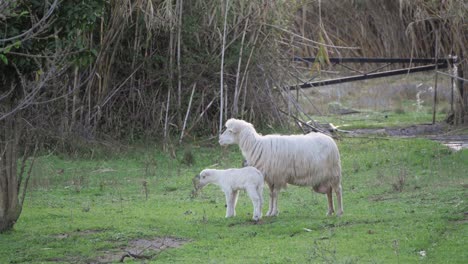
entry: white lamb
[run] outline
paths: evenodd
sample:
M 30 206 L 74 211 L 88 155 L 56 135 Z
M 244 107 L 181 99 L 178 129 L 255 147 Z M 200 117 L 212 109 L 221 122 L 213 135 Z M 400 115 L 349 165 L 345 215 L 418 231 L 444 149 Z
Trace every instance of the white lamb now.
M 320 133 L 312 133 L 305 135 L 270 135 L 262 136 L 257 133 L 252 124 L 242 120 L 230 119 L 226 122 L 226 130 L 219 138 L 220 145 L 238 144 L 248 165 L 256 167 L 263 173 L 270 190 L 270 201 L 267 216 L 275 216 L 279 213 L 277 203 L 279 190 L 290 184 L 302 186 L 311 186 L 314 191 L 326 194 L 328 199 L 328 215 L 334 214 L 332 191 L 335 191 L 337 199 L 337 216 L 343 215 L 340 154 L 337 145 L 331 137 Z
M 258 221 L 262 216 L 262 211 L 264 179 L 263 175 L 260 171 L 253 167 L 249 166 L 244 168 L 236 169 L 219 170 L 215 169 L 205 169 L 192 180 L 197 191 L 201 189 L 206 185 L 210 183 L 220 186 L 225 194 L 227 207 L 226 212 L 226 217 L 232 217 L 236 215 L 235 210 L 239 192 L 239 190 L 245 190 L 252 201 L 253 205 L 253 220 Z

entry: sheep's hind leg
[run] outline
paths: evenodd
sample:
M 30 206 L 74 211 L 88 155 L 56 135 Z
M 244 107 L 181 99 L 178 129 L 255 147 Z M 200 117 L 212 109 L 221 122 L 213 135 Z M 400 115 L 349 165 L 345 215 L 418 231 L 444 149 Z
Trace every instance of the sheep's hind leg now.
M 342 195 L 342 188 L 340 183 L 335 189 L 335 193 L 337 197 L 337 211 L 336 215 L 339 216 L 341 216 L 343 213 Z
M 332 188 L 330 187 L 327 191 L 326 193 L 328 202 L 328 209 L 327 216 L 329 216 L 333 215 L 334 211 L 333 201 L 332 192 Z
M 333 189 L 327 185 L 325 184 L 320 184 L 322 185 L 317 185 L 313 187 L 313 190 L 318 193 L 322 193 L 327 195 L 328 205 L 328 209 L 327 216 L 331 216 L 334 212 L 333 203 L 332 191 Z

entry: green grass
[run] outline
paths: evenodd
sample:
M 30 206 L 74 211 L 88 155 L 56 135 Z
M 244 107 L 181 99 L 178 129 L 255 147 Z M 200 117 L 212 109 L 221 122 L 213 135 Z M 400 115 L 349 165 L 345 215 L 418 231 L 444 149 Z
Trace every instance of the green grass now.
M 190 149 L 179 147 L 174 159 L 162 152 L 157 145 L 93 159 L 71 159 L 52 155 L 40 157 L 37 161 L 29 194 L 22 214 L 13 231 L 0 235 L 0 263 L 80 262 L 94 262 L 110 252 L 119 257 L 125 254 L 124 250 L 132 240 L 165 237 L 183 239 L 187 242 L 180 247 L 166 250 L 159 253 L 143 252 L 154 256 L 148 263 L 417 263 L 464 263 L 468 257 L 466 247 L 468 234 L 466 212 L 468 151 L 452 152 L 442 145 L 423 139 L 381 139 L 345 138 L 338 142 L 342 157 L 345 214 L 342 218 L 326 217 L 326 196 L 313 193 L 307 188 L 291 186 L 281 192 L 279 200 L 280 216 L 272 218 L 264 218 L 258 225 L 251 222 L 252 205 L 245 193 L 241 193 L 235 218 L 225 219 L 224 194 L 215 186 L 207 186 L 197 198 L 190 198 L 192 176 L 209 165 L 219 168 L 240 167 L 241 157 L 237 147 L 221 148 L 215 142 L 210 146 L 191 145 Z M 193 166 L 183 161 L 191 149 Z M 264 214 L 268 206 L 268 191 L 265 187 Z

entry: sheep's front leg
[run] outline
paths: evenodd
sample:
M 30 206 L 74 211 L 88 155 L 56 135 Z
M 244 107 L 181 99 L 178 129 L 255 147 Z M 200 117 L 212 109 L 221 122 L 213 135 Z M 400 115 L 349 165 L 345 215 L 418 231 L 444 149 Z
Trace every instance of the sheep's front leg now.
M 269 207 L 268 212 L 267 210 L 266 216 L 271 216 L 272 208 L 273 208 L 273 204 L 272 195 L 273 188 L 270 184 L 268 185 L 270 192 Z
M 252 187 L 246 189 L 247 193 L 251 200 L 253 205 L 253 214 L 252 219 L 255 221 L 257 221 L 261 219 L 262 215 L 262 210 L 261 212 L 262 205 L 262 201 L 261 192 L 260 194 L 256 187 L 252 186 Z
M 274 188 L 274 186 L 270 185 L 269 184 L 270 192 L 270 196 L 269 209 L 266 215 L 267 216 L 276 216 L 280 213 L 279 212 L 277 208 L 277 202 L 279 189 Z

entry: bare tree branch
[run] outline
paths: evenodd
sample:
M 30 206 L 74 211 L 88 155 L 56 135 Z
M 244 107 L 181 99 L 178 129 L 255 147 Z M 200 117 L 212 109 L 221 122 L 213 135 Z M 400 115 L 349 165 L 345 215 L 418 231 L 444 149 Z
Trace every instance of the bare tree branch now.
M 47 21 L 53 13 L 58 4 L 58 0 L 55 0 L 51 5 L 47 12 L 46 13 L 38 22 L 34 24 L 26 31 L 18 35 L 11 37 L 3 39 L 0 39 L 0 43 L 5 42 L 7 42 L 19 39 L 22 41 L 29 39 L 35 36 L 47 28 L 48 28 L 51 22 Z

